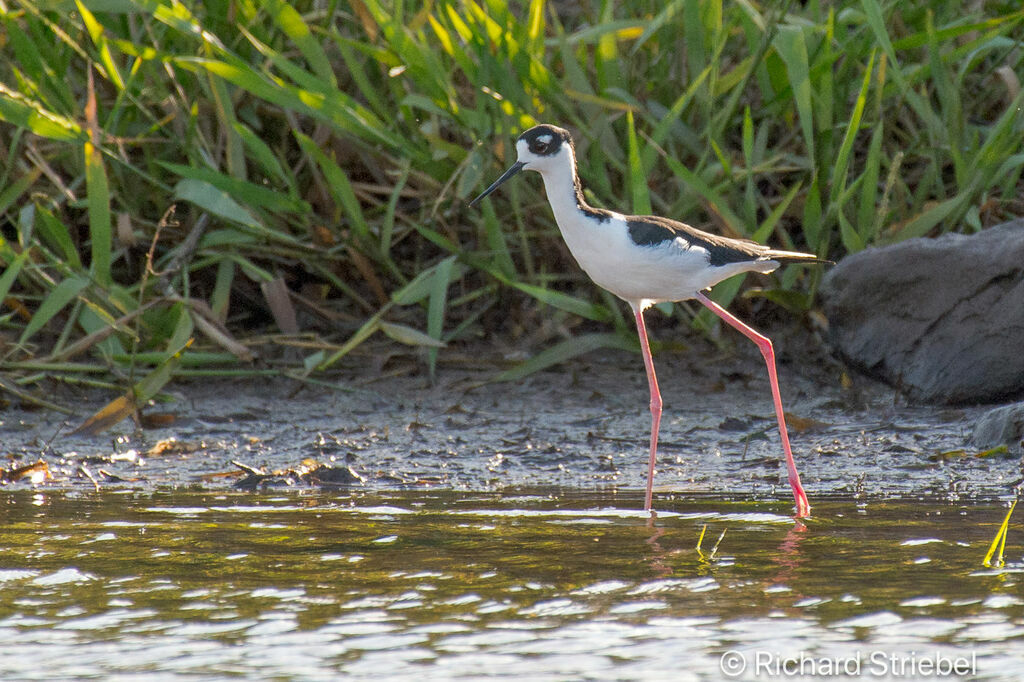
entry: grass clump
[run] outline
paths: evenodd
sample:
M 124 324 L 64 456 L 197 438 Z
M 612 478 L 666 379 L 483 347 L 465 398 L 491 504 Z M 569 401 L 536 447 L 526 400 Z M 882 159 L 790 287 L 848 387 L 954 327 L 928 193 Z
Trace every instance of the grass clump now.
M 124 387 L 155 377 L 146 387 L 189 373 L 260 367 L 303 377 L 327 370 L 379 331 L 400 344 L 423 347 L 431 373 L 445 344 L 490 332 L 516 336 L 542 309 L 556 316 L 554 331 L 587 319 L 602 324 L 545 356 L 552 363 L 583 349 L 628 345 L 628 327 L 617 302 L 584 281 L 557 236 L 540 194 L 523 183 L 476 214 L 464 202 L 507 163 L 517 132 L 542 120 L 572 127 L 578 135 L 581 171 L 595 204 L 678 217 L 706 229 L 836 257 L 872 245 L 950 230 L 977 230 L 1020 213 L 1024 159 L 1021 74 L 1024 13 L 1016 2 L 987 2 L 964 7 L 928 0 L 752 3 L 693 0 L 569 5 L 543 2 L 354 0 L 337 2 L 119 0 L 78 2 L 0 2 L 0 244 L 4 390 L 23 393 L 46 377 Z M 811 307 L 818 275 L 785 270 L 761 294 L 798 311 Z M 734 278 L 714 292 L 720 302 L 734 298 L 743 280 Z

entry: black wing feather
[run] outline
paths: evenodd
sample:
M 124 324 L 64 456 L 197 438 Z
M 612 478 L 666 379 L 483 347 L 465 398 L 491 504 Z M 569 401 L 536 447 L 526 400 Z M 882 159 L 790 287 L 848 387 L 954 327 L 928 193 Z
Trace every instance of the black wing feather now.
M 729 238 L 705 232 L 680 222 L 659 216 L 627 216 L 627 224 L 631 240 L 636 244 L 642 246 L 654 246 L 680 237 L 689 243 L 708 252 L 710 265 L 717 267 L 733 263 L 769 259 L 787 262 L 828 263 L 812 254 L 774 250 L 769 247 L 750 240 Z

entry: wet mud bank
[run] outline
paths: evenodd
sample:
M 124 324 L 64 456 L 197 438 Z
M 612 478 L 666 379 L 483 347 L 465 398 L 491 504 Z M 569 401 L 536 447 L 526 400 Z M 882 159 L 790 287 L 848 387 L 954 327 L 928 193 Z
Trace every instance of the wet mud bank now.
M 68 435 L 80 422 L 112 398 L 111 394 L 61 392 L 59 397 L 79 410 L 75 418 L 12 404 L 0 411 L 4 484 L 9 487 L 136 487 L 191 486 L 203 488 L 338 487 L 372 490 L 414 488 L 499 491 L 528 489 L 617 491 L 625 500 L 639 499 L 644 481 L 649 420 L 647 386 L 639 355 L 616 351 L 596 354 L 511 383 L 485 383 L 500 370 L 490 359 L 494 352 L 470 354 L 441 368 L 433 387 L 413 367 L 387 376 L 354 373 L 330 378 L 331 388 L 282 379 L 194 381 L 174 383 L 165 400 L 146 407 L 144 428 L 127 420 L 99 436 Z M 986 407 L 944 408 L 907 405 L 891 388 L 861 379 L 849 380 L 837 364 L 805 354 L 799 344 L 778 344 L 780 378 L 796 461 L 810 497 L 939 497 L 953 500 L 990 499 L 1010 495 L 1021 478 L 1021 458 L 1004 448 L 982 453 L 969 443 L 972 430 Z M 655 355 L 665 405 L 655 488 L 657 497 L 714 495 L 786 500 L 789 492 L 763 364 L 756 350 L 740 346 L 725 352 L 708 345 Z

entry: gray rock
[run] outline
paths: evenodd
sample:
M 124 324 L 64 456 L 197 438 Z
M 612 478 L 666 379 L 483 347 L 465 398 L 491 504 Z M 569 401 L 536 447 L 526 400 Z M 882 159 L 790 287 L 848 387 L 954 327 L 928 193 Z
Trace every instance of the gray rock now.
M 824 276 L 821 293 L 824 311 L 829 321 L 831 344 L 850 365 L 899 388 L 912 400 L 931 403 L 962 404 L 1003 401 L 1024 395 L 1024 220 L 1017 220 L 971 235 L 949 234 L 933 239 L 912 239 L 892 246 L 868 249 L 845 258 Z
M 1002 445 L 1007 445 L 1010 451 L 1018 454 L 1024 451 L 1024 402 L 1019 402 L 993 409 L 985 413 L 976 424 L 971 437 L 971 445 L 981 450 L 986 450 Z

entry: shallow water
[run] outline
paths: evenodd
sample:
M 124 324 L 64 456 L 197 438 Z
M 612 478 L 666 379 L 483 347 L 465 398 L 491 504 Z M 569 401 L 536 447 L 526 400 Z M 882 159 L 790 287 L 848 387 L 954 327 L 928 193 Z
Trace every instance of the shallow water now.
M 237 676 L 265 679 L 478 679 L 482 678 L 699 680 L 783 678 L 787 672 L 883 679 L 933 679 L 937 669 L 965 673 L 952 679 L 1018 680 L 1024 678 L 1024 608 L 1019 523 L 1011 526 L 1006 567 L 985 570 L 980 562 L 1007 509 L 999 504 L 967 505 L 944 500 L 896 502 L 815 500 L 813 518 L 795 524 L 785 503 L 662 498 L 656 521 L 638 513 L 636 496 L 552 496 L 541 491 L 483 495 L 442 490 L 357 493 L 315 491 L 256 494 L 215 491 L 8 491 L 0 494 L 0 679 L 223 679 Z

